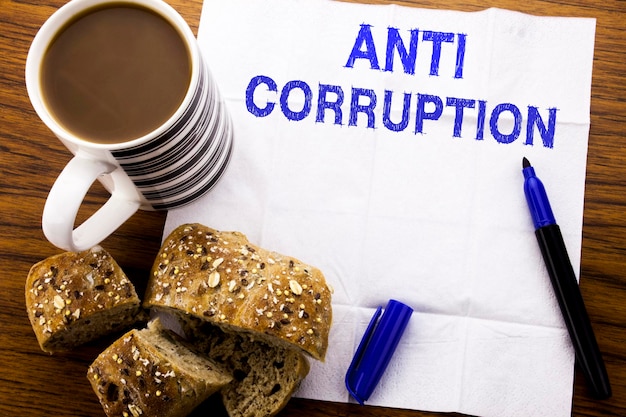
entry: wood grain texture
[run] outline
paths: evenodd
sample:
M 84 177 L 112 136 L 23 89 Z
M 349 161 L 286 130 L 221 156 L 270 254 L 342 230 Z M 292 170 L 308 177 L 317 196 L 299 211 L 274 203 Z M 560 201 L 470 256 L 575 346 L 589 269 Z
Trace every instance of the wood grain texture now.
M 74 417 L 104 415 L 85 377 L 87 366 L 111 340 L 98 341 L 70 354 L 51 357 L 40 350 L 28 321 L 24 304 L 24 281 L 32 264 L 59 251 L 46 241 L 41 230 L 40 219 L 45 198 L 55 178 L 70 158 L 70 154 L 38 119 L 29 102 L 24 83 L 24 67 L 28 48 L 38 28 L 64 2 L 60 0 L 0 0 L 0 213 L 0 263 L 2 267 L 0 278 L 0 415 L 24 417 L 50 415 Z M 540 15 L 595 17 L 597 21 L 591 107 L 591 118 L 582 249 L 581 287 L 598 340 L 605 357 L 614 392 L 613 397 L 605 401 L 594 401 L 589 397 L 580 371 L 576 369 L 573 404 L 573 416 L 626 416 L 626 136 L 626 1 L 553 0 L 429 1 L 394 1 L 394 3 L 409 6 L 475 11 L 490 7 L 499 7 Z M 158 247 L 165 218 L 165 213 L 140 212 L 103 243 L 141 290 Z M 349 416 L 380 417 L 452 416 L 457 414 L 441 414 L 293 399 L 280 416 Z M 196 33 L 202 5 L 202 0 L 170 0 Z M 95 185 L 88 197 L 79 217 L 84 218 L 107 199 L 107 194 L 102 187 Z M 209 401 L 194 412 L 194 416 L 226 416 L 218 402 Z

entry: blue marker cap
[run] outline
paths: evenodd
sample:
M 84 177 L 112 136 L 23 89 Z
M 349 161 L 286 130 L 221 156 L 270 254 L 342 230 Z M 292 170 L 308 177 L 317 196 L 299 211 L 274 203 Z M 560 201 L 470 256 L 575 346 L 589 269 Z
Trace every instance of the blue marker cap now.
M 382 314 L 382 306 L 378 308 L 368 326 L 350 365 L 347 372 L 345 380 L 346 387 L 350 394 L 362 405 L 371 395 L 387 367 L 406 328 L 413 310 L 412 308 L 398 301 L 391 299 Z

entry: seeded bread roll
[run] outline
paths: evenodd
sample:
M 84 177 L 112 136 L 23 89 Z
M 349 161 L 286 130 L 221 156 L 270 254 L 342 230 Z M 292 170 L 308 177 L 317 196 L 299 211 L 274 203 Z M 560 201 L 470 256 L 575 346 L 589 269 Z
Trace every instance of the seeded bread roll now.
M 95 359 L 88 370 L 87 376 L 107 416 L 137 417 L 141 416 L 182 417 L 187 415 L 202 402 L 230 382 L 232 378 L 206 357 L 196 354 L 180 342 L 173 333 L 163 328 L 158 319 L 148 323 L 147 329 L 138 330 L 133 329 L 115 342 Z
M 250 243 L 244 234 L 236 232 L 220 232 L 199 224 L 188 224 L 177 227 L 165 240 L 153 266 L 144 301 L 144 307 L 165 310 L 182 311 L 192 316 L 219 326 L 226 332 L 248 332 L 255 338 L 271 344 L 279 343 L 288 348 L 296 347 L 316 359 L 323 360 L 327 349 L 329 331 L 332 319 L 331 294 L 323 275 L 317 268 L 305 264 L 296 259 L 266 250 Z
M 141 303 L 131 282 L 108 252 L 98 245 L 90 250 L 77 253 L 68 252 L 53 256 L 37 263 L 30 269 L 25 286 L 26 307 L 32 327 L 42 350 L 51 353 L 68 350 L 102 336 L 128 328 L 140 318 Z
M 275 415 L 285 407 L 291 397 L 310 370 L 307 358 L 300 350 L 274 345 L 251 339 L 246 333 L 225 333 L 218 327 L 187 315 L 181 317 L 181 324 L 186 336 L 203 352 L 234 376 L 233 381 L 221 390 L 222 401 L 230 417 L 266 417 Z

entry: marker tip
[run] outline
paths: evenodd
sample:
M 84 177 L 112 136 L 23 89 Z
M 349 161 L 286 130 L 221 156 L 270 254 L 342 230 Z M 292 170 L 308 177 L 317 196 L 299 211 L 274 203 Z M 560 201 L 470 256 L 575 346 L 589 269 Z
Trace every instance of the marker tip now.
M 523 159 L 522 164 L 524 169 L 530 167 L 531 167 L 531 165 L 529 161 L 526 157 L 523 157 Z

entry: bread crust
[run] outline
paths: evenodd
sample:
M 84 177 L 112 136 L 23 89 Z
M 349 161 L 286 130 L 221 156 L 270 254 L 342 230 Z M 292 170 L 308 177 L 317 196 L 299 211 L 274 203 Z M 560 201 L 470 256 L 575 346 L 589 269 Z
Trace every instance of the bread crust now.
M 298 348 L 319 360 L 324 360 L 328 344 L 328 336 L 332 319 L 331 292 L 321 271 L 294 258 L 266 250 L 250 243 L 244 234 L 237 232 L 221 232 L 200 224 L 184 224 L 175 229 L 165 240 L 153 265 L 144 301 L 145 308 L 175 309 L 219 326 L 228 331 L 244 331 L 273 343 L 281 343 L 285 346 Z
M 34 332 L 42 350 L 50 353 L 69 350 L 79 345 L 116 331 L 124 330 L 137 321 L 142 306 L 134 286 L 109 253 L 99 245 L 91 249 L 79 253 L 67 252 L 46 258 L 32 266 L 26 279 L 25 294 L 27 312 Z

